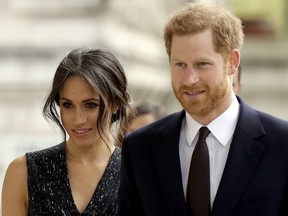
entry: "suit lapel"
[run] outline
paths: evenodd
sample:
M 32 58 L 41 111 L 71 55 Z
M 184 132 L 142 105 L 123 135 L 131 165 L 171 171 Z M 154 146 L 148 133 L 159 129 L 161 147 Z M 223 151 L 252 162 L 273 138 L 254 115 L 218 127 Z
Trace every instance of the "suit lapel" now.
M 183 190 L 181 172 L 180 162 L 179 155 L 179 141 L 181 125 L 183 117 L 185 112 L 180 112 L 173 115 L 168 124 L 159 129 L 160 140 L 158 144 L 155 143 L 153 152 L 154 154 L 155 164 L 158 174 L 158 178 L 163 191 L 164 195 L 166 199 L 167 207 L 169 209 L 170 215 L 186 215 L 185 208 L 185 200 Z
M 255 140 L 265 134 L 264 130 L 256 112 L 238 98 L 241 105 L 239 119 L 235 131 L 221 181 L 213 205 L 213 216 L 222 216 L 231 215 L 234 208 L 239 200 L 244 189 L 252 175 L 257 167 L 257 164 L 261 156 L 265 150 L 265 146 Z

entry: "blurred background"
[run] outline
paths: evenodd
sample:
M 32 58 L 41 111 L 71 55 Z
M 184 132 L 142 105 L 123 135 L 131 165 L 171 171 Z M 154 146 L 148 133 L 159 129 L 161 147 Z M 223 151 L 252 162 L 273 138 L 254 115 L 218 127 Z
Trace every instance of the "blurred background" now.
M 163 27 L 171 12 L 192 1 L 182 0 L 71 0 L 0 0 L 0 148 L 0 193 L 5 170 L 12 159 L 27 152 L 54 145 L 61 142 L 61 136 L 58 129 L 52 123 L 48 123 L 42 118 L 41 110 L 52 80 L 56 67 L 69 50 L 81 47 L 107 48 L 113 52 L 122 63 L 126 71 L 129 84 L 129 89 L 133 97 L 134 103 L 149 102 L 161 105 L 167 114 L 181 109 L 172 92 L 170 84 L 170 73 L 162 36 Z M 242 69 L 241 80 L 243 88 L 240 96 L 255 108 L 272 114 L 280 118 L 288 119 L 288 4 L 286 0 L 207 0 L 201 2 L 210 2 L 224 6 L 242 19 L 246 36 L 244 45 L 242 49 Z

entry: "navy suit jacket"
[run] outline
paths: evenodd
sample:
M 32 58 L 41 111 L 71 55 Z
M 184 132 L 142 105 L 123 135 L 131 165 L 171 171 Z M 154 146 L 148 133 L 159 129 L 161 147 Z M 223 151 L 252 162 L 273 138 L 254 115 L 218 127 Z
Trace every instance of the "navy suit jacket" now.
M 254 109 L 238 98 L 240 105 L 240 112 L 239 117 L 222 177 L 213 205 L 212 216 L 288 216 L 288 122 L 258 111 Z M 119 193 L 119 216 L 186 216 L 185 201 L 182 184 L 179 151 L 179 140 L 181 124 L 186 112 L 182 111 L 170 115 L 132 133 L 125 138 L 122 151 L 121 177 Z

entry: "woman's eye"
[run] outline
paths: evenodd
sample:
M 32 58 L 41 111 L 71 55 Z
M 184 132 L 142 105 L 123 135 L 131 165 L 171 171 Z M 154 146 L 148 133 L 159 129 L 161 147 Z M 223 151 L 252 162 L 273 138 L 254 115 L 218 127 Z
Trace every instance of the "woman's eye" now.
M 86 106 L 87 108 L 92 109 L 98 106 L 98 104 L 94 103 L 90 102 L 92 103 L 87 103 Z
M 72 104 L 68 102 L 65 102 L 61 105 L 64 105 L 62 106 L 68 109 L 70 109 L 74 106 Z

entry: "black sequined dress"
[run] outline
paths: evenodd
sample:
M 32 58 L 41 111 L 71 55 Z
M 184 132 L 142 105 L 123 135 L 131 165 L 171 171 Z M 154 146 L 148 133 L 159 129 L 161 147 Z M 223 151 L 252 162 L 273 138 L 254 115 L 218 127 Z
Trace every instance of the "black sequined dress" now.
M 28 208 L 29 216 L 109 216 L 113 216 L 117 214 L 118 206 L 118 196 L 117 198 L 120 180 L 120 174 L 121 150 L 117 146 L 111 157 L 104 173 L 97 187 L 91 200 L 84 211 L 80 214 L 73 200 L 72 194 L 69 182 L 65 151 L 65 144 L 62 143 L 55 146 L 35 152 L 26 153 L 28 172 L 28 198 L 29 206 Z

